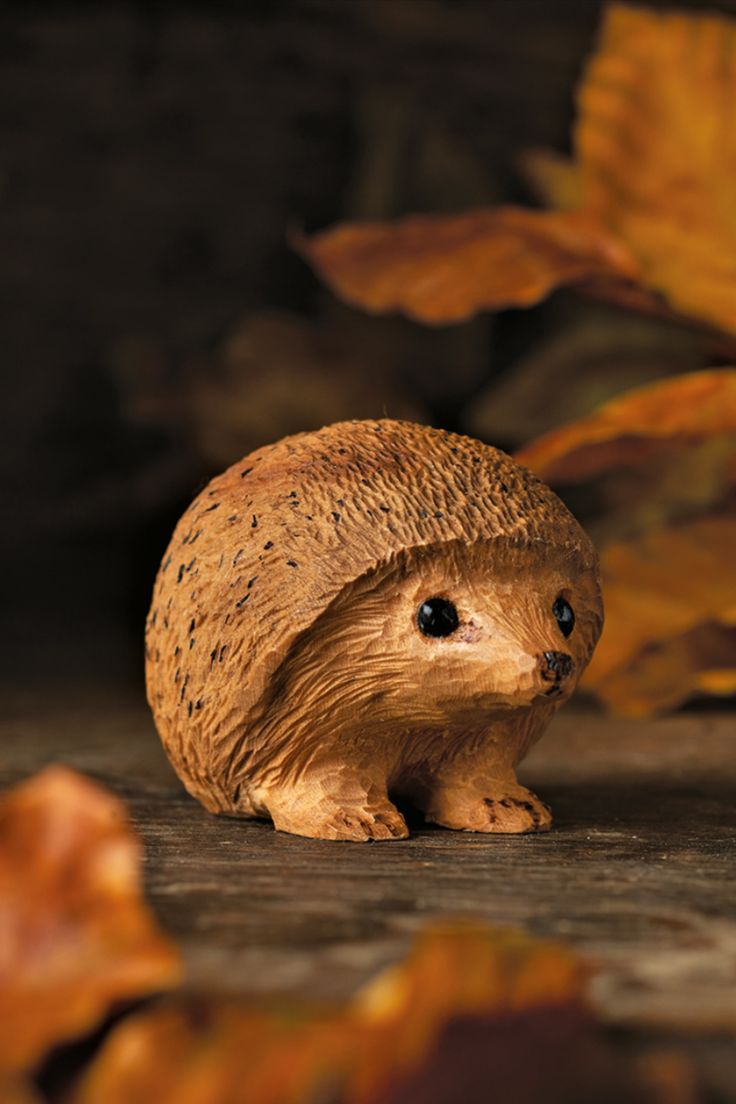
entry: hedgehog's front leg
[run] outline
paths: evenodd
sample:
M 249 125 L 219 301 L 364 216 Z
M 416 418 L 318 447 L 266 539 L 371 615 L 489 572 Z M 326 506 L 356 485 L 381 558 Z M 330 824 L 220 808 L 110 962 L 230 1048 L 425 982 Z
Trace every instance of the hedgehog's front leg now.
M 549 808 L 529 790 L 519 784 L 513 774 L 503 778 L 475 778 L 471 781 L 443 779 L 432 788 L 425 802 L 425 815 L 429 821 L 454 829 L 488 833 L 523 833 L 548 830 L 552 820 Z
M 264 802 L 277 830 L 320 839 L 363 841 L 401 839 L 410 835 L 404 819 L 389 799 L 384 786 L 374 783 L 366 784 L 360 777 L 342 769 L 334 773 L 312 768 L 296 782 L 280 786 L 269 793 Z

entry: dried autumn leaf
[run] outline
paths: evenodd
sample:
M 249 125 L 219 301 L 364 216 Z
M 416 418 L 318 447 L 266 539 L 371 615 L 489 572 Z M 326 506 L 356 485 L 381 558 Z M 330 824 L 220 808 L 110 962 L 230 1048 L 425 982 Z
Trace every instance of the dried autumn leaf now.
M 179 955 L 159 933 L 140 895 L 140 848 L 119 801 L 87 779 L 64 767 L 50 767 L 5 795 L 0 803 L 0 1024 L 0 1072 L 33 1067 L 50 1047 L 93 1029 L 114 1002 L 135 998 L 170 985 L 179 977 Z
M 41 1098 L 28 1081 L 13 1077 L 6 1077 L 0 1073 L 0 1101 L 4 1104 L 42 1104 Z
M 733 124 L 733 103 L 736 96 L 736 22 L 724 16 L 689 12 L 665 12 L 613 4 L 605 13 L 599 43 L 580 89 L 576 147 L 582 178 L 583 208 L 632 252 L 640 266 L 642 283 L 662 293 L 677 310 L 736 333 L 736 190 L 733 183 L 736 160 L 736 129 Z
M 335 1098 L 335 1090 L 342 1084 L 352 1053 L 351 1041 L 341 1023 L 306 1022 L 298 1015 L 281 1016 L 244 1005 L 212 1002 L 204 1004 L 185 1004 L 148 1011 L 123 1021 L 112 1033 L 72 1094 L 68 1104 L 213 1104 L 315 1104 Z
M 736 447 L 736 370 L 713 370 L 682 375 L 630 391 L 603 405 L 591 415 L 553 430 L 517 453 L 516 459 L 546 480 L 558 484 L 582 481 L 620 467 L 636 467 L 650 463 L 655 456 L 664 452 L 676 453 L 686 446 L 725 435 L 733 436 Z
M 602 551 L 601 563 L 606 612 L 606 625 L 596 653 L 581 683 L 615 706 L 644 716 L 667 703 L 681 700 L 697 689 L 705 691 L 709 683 L 728 688 L 729 653 L 719 662 L 711 658 L 699 673 L 695 667 L 695 684 L 683 679 L 682 658 L 671 643 L 707 624 L 729 627 L 736 626 L 736 517 L 720 516 L 697 519 L 646 533 L 629 541 L 612 544 Z M 640 672 L 634 697 L 625 677 L 645 651 L 667 644 L 668 648 L 653 665 L 651 655 Z M 648 670 L 651 682 L 644 681 Z
M 658 319 L 642 317 L 605 306 L 577 302 L 566 306 L 562 325 L 532 347 L 530 351 L 475 396 L 466 411 L 463 424 L 471 434 L 505 446 L 531 441 L 571 420 L 588 416 L 602 404 L 628 390 L 677 373 L 689 372 L 706 364 L 702 338 Z
M 570 158 L 553 150 L 538 147 L 524 150 L 517 159 L 520 172 L 537 199 L 549 207 L 559 210 L 574 211 L 582 207 L 582 183 L 579 168 Z
M 102 1099 L 108 1104 L 216 1104 L 245 1099 L 251 1104 L 308 1104 L 338 1095 L 344 1103 L 372 1102 L 381 1086 L 416 1068 L 433 1046 L 444 1024 L 453 1017 L 494 1012 L 502 1017 L 517 1009 L 580 1004 L 583 980 L 587 973 L 579 960 L 565 950 L 514 932 L 496 932 L 484 926 L 462 924 L 430 929 L 419 939 L 407 961 L 383 974 L 349 1005 L 329 1016 L 293 1012 L 264 1012 L 231 1003 L 195 1008 L 185 1006 L 145 1013 L 122 1024 L 113 1032 L 97 1062 L 82 1081 L 70 1104 L 91 1104 Z
M 525 1009 L 582 1006 L 584 985 L 588 972 L 581 960 L 565 949 L 516 931 L 495 931 L 482 924 L 459 923 L 433 927 L 419 937 L 407 960 L 382 974 L 355 999 L 351 1015 L 370 1041 L 352 1076 L 345 1100 L 351 1104 L 365 1104 L 380 1097 L 384 1087 L 417 1068 L 436 1042 L 444 1025 L 456 1017 L 508 1016 Z
M 320 1104 L 328 1099 L 347 1104 L 382 1104 L 419 1098 L 427 1104 L 454 1104 L 453 1089 L 462 1083 L 465 1104 L 485 1103 L 491 1083 L 495 1098 L 525 1101 L 615 1100 L 617 1104 L 692 1104 L 694 1092 L 661 1092 L 665 1078 L 643 1077 L 638 1066 L 620 1060 L 582 1005 L 582 984 L 587 971 L 570 952 L 517 933 L 496 931 L 479 925 L 460 924 L 434 928 L 421 937 L 408 959 L 382 976 L 345 1008 L 328 1015 L 258 1010 L 235 1002 L 179 1005 L 139 1014 L 116 1027 L 70 1097 L 69 1104 L 238 1104 Z M 527 1078 L 529 1093 L 519 1096 L 530 1047 L 549 1056 L 542 1076 Z M 560 1051 L 565 1051 L 565 1070 L 560 1070 Z
M 613 671 L 597 686 L 597 694 L 608 707 L 623 715 L 634 717 L 644 717 L 676 707 L 695 695 L 726 697 L 736 694 L 736 630 L 712 623 L 704 623 L 681 635 L 649 646 L 635 656 L 631 663 Z
M 649 313 L 669 309 L 732 334 L 736 333 L 736 191 L 733 186 L 733 167 L 736 162 L 736 131 L 732 124 L 732 104 L 736 90 L 736 23 L 725 16 L 663 12 L 612 4 L 605 12 L 599 43 L 580 90 L 576 165 L 541 168 L 555 200 L 568 205 L 580 180 L 583 198 L 578 209 L 543 213 L 509 207 L 472 211 L 456 216 L 420 216 L 395 223 L 347 224 L 294 244 L 339 296 L 372 312 L 400 310 L 421 321 L 432 324 L 462 321 L 479 310 L 531 305 L 562 284 L 584 284 L 589 292 Z
M 736 473 L 736 370 L 721 370 L 684 375 L 632 391 L 602 406 L 591 415 L 552 431 L 518 453 L 516 458 L 553 483 L 564 484 L 596 479 L 595 490 L 604 509 L 594 526 L 599 543 L 603 541 L 602 568 L 607 620 L 603 636 L 583 683 L 617 712 L 641 717 L 674 707 L 696 694 L 726 695 L 736 691 L 736 663 L 731 626 L 736 612 L 732 596 L 736 590 L 733 557 L 736 552 L 736 517 L 730 512 Z
M 370 1104 L 487 1104 L 491 1101 L 507 1100 L 517 1104 L 649 1104 L 693 1104 L 699 1097 L 694 1069 L 685 1057 L 673 1052 L 653 1052 L 640 1059 L 626 1060 L 610 1043 L 591 1018 L 578 1008 L 567 1006 L 526 1010 L 501 1017 L 480 1016 L 453 1020 L 445 1026 L 436 1046 L 419 1068 L 389 1087 Z
M 605 276 L 635 278 L 638 268 L 629 253 L 584 214 L 565 212 L 551 213 L 502 207 L 449 216 L 418 215 L 393 223 L 344 224 L 308 239 L 300 235 L 293 242 L 336 293 L 350 303 L 376 313 L 399 310 L 420 321 L 435 324 L 464 321 L 480 310 L 531 305 L 546 297 L 555 287 Z

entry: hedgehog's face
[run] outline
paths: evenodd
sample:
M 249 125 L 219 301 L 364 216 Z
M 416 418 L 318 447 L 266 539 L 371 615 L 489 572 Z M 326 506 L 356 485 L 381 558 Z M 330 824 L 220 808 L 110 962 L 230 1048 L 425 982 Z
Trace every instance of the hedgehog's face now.
M 592 571 L 585 571 L 554 548 L 535 552 L 477 547 L 444 555 L 433 555 L 420 560 L 407 580 L 402 601 L 407 660 L 416 674 L 415 685 L 441 710 L 452 714 L 529 706 L 538 698 L 561 702 L 570 696 L 591 654 L 600 630 L 601 608 L 597 582 Z
M 398 573 L 384 580 L 369 599 L 373 630 L 362 646 L 365 659 L 375 656 L 375 666 L 388 699 L 400 715 L 439 721 L 528 706 L 540 699 L 558 703 L 569 697 L 589 660 L 600 631 L 602 612 L 598 585 L 594 570 L 584 569 L 554 547 L 534 553 L 522 549 L 461 545 L 413 556 Z

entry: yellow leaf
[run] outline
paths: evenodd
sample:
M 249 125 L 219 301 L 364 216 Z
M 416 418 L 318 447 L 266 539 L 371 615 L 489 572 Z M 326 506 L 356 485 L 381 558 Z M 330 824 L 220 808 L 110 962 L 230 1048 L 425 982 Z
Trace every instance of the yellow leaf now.
M 544 479 L 557 484 L 584 480 L 616 468 L 644 465 L 661 452 L 679 450 L 683 447 L 721 435 L 733 435 L 736 447 L 736 370 L 715 370 L 682 375 L 632 390 L 608 402 L 586 417 L 553 430 L 517 453 L 515 458 Z
M 643 713 L 678 702 L 700 687 L 687 682 L 702 669 L 697 664 L 683 675 L 683 666 L 687 653 L 665 652 L 632 672 L 645 650 L 663 646 L 709 623 L 727 627 L 736 625 L 736 517 L 721 516 L 701 518 L 666 528 L 653 530 L 630 541 L 613 544 L 603 550 L 601 564 L 606 622 L 599 646 L 581 682 L 615 707 Z M 721 666 L 716 656 L 710 655 L 703 670 L 707 672 Z M 711 676 L 706 673 L 700 688 L 705 689 Z
M 641 718 L 676 707 L 694 696 L 705 695 L 725 697 L 736 694 L 736 630 L 711 623 L 705 623 L 681 635 L 647 647 L 632 660 L 630 664 L 614 671 L 597 685 L 596 692 L 606 705 L 622 715 Z
M 494 1015 L 500 1020 L 533 1009 L 552 1010 L 555 1016 L 569 1009 L 582 1016 L 582 987 L 589 970 L 571 952 L 516 932 L 497 931 L 484 925 L 460 923 L 434 926 L 420 937 L 407 960 L 385 973 L 349 1004 L 326 1015 L 307 1010 L 292 1014 L 229 1002 L 183 1003 L 133 1016 L 115 1029 L 70 1098 L 70 1104 L 227 1104 L 242 1100 L 252 1104 L 311 1104 L 338 1098 L 346 1104 L 377 1104 L 428 1058 L 445 1026 L 455 1017 Z
M 583 208 L 632 252 L 640 266 L 642 283 L 664 294 L 674 308 L 736 333 L 736 132 L 734 117 L 736 94 L 736 23 L 727 17 L 696 12 L 665 12 L 613 4 L 605 14 L 598 48 L 591 61 L 580 90 L 576 147 L 582 175 Z
M 736 140 L 732 106 L 736 97 L 736 22 L 724 16 L 695 12 L 671 13 L 613 4 L 605 13 L 599 42 L 579 92 L 575 166 L 529 155 L 530 172 L 563 209 L 545 213 L 509 207 L 483 209 L 453 216 L 416 216 L 397 223 L 347 224 L 295 244 L 335 292 L 350 302 L 374 312 L 400 310 L 425 323 L 459 322 L 480 310 L 533 305 L 560 285 L 579 284 L 594 294 L 645 312 L 676 313 L 736 335 Z M 581 205 L 569 210 L 579 182 Z

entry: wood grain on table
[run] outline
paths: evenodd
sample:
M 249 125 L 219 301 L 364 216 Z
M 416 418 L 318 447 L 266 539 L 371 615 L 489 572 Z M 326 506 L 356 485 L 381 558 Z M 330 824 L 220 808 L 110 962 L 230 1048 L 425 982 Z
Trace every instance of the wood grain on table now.
M 521 926 L 541 936 L 564 940 L 595 960 L 599 968 L 590 992 L 603 1017 L 638 1039 L 664 1039 L 691 1050 L 720 1094 L 736 1091 L 736 717 L 721 711 L 688 712 L 654 722 L 621 721 L 576 708 L 564 710 L 520 770 L 520 778 L 552 806 L 555 819 L 551 833 L 525 836 L 480 836 L 415 825 L 410 840 L 368 844 L 315 841 L 276 833 L 268 823 L 217 818 L 205 812 L 182 789 L 163 754 L 141 692 L 45 690 L 7 693 L 0 731 L 0 782 L 3 788 L 52 761 L 62 761 L 94 777 L 122 796 L 144 841 L 146 891 L 164 927 L 184 947 L 189 986 L 246 993 L 286 993 L 301 997 L 346 997 L 379 968 L 403 955 L 413 932 L 437 914 L 480 917 L 493 924 Z

